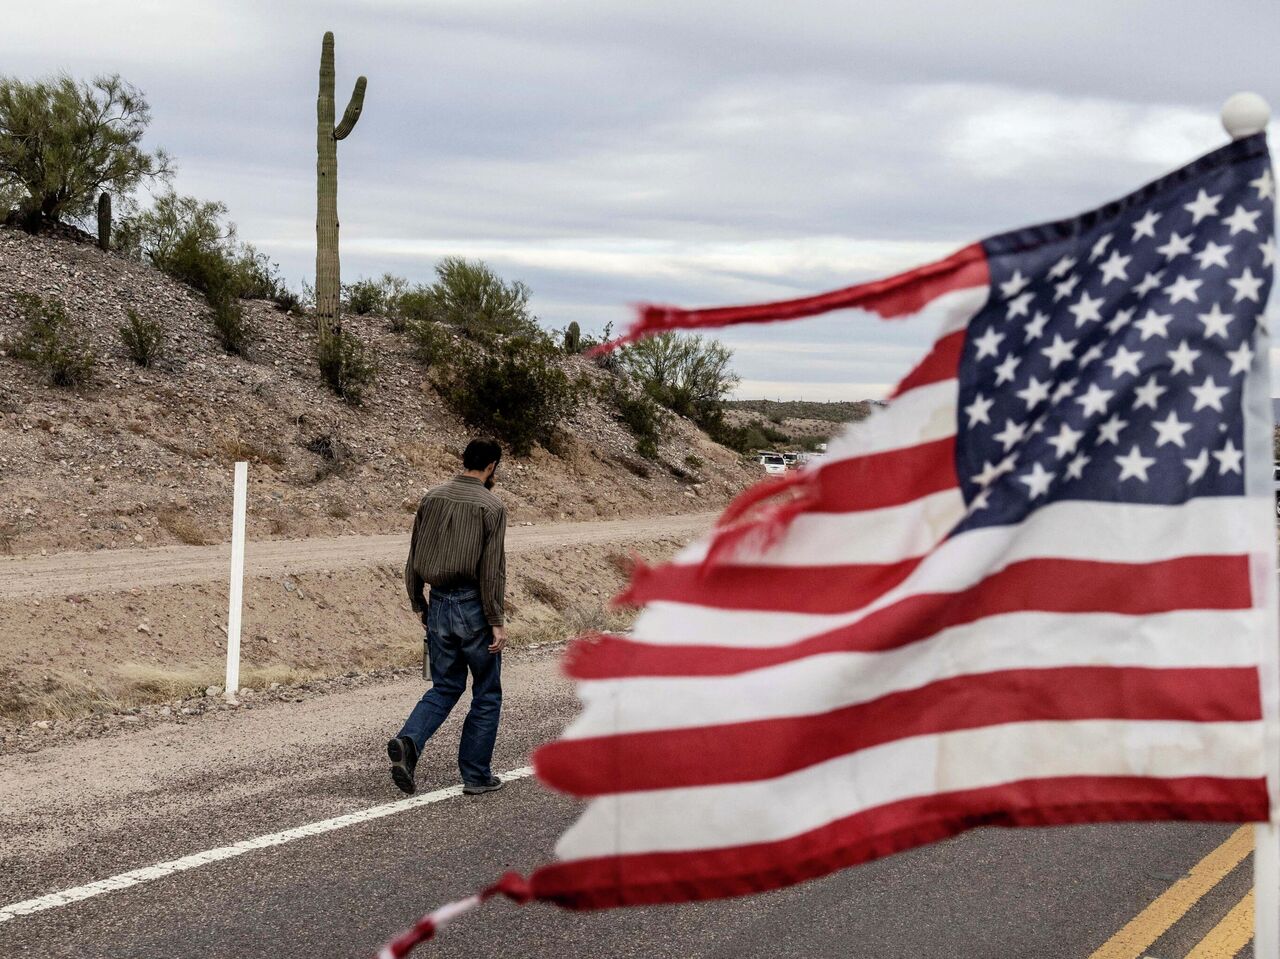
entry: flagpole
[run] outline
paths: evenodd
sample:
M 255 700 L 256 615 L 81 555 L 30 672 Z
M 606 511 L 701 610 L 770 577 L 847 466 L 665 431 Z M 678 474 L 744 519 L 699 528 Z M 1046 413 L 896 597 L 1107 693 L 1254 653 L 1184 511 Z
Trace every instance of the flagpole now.
M 1255 959 L 1280 959 L 1280 826 L 1278 820 L 1280 781 L 1277 771 L 1280 766 L 1280 743 L 1276 734 L 1280 716 L 1275 715 L 1276 700 L 1280 695 L 1280 690 L 1263 689 L 1263 699 L 1272 703 L 1271 716 L 1264 715 L 1268 728 L 1264 740 L 1268 754 L 1268 789 L 1270 800 L 1270 821 L 1254 825 Z M 1242 91 L 1230 97 L 1222 107 L 1221 118 L 1224 128 L 1234 140 L 1264 131 L 1270 118 L 1270 107 L 1259 94 Z M 1260 674 L 1263 684 L 1277 684 L 1280 680 L 1270 668 Z M 1266 577 L 1271 590 L 1276 590 L 1272 572 Z M 1280 632 L 1272 640 L 1280 645 Z M 1273 651 L 1272 656 L 1264 658 L 1274 661 L 1277 654 Z M 1268 599 L 1274 604 L 1274 591 Z M 1269 397 L 1266 403 L 1270 414 Z

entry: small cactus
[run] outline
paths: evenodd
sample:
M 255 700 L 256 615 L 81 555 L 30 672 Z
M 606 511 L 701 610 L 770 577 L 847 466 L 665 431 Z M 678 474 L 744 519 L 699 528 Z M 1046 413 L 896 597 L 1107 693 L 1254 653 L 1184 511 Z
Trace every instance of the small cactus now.
M 564 348 L 566 353 L 575 354 L 581 352 L 581 341 L 580 328 L 578 323 L 575 321 L 570 323 L 564 334 Z
M 98 245 L 101 250 L 106 251 L 110 250 L 112 222 L 112 204 L 110 194 L 104 191 L 99 196 L 97 211 L 98 233 Z
M 326 32 L 323 39 L 317 106 L 317 247 L 315 296 L 318 333 L 324 350 L 327 339 L 341 336 L 340 298 L 339 225 L 337 213 L 337 142 L 350 134 L 361 114 L 367 82 L 363 75 L 358 78 L 341 122 L 335 126 L 335 98 L 334 36 L 332 32 Z

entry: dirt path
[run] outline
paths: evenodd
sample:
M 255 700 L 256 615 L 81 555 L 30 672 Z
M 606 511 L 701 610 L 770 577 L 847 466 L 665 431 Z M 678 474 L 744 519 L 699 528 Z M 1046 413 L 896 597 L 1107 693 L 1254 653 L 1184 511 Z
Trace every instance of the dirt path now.
M 0 560 L 0 598 L 42 597 L 108 592 L 215 581 L 228 576 L 229 545 L 180 547 L 56 554 L 48 557 L 23 557 Z M 250 577 L 402 564 L 408 547 L 406 534 L 251 542 L 246 545 L 246 575 Z M 553 523 L 509 528 L 507 538 L 508 552 L 513 554 L 571 545 L 590 545 L 673 536 L 695 535 L 709 528 L 717 514 L 705 513 L 608 521 Z

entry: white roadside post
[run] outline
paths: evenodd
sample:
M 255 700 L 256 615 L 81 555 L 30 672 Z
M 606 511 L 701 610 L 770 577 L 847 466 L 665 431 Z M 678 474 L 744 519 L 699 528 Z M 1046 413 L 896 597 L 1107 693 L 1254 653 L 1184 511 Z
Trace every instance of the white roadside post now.
M 235 702 L 239 686 L 239 667 L 244 556 L 247 498 L 247 462 L 236 462 L 234 471 L 233 521 L 232 528 L 229 603 L 227 626 L 227 655 L 224 697 L 229 702 Z
M 1271 822 L 1254 824 L 1254 905 L 1255 917 L 1254 956 L 1258 959 L 1280 959 L 1280 825 L 1276 823 L 1277 807 L 1272 805 Z M 1242 91 L 1230 97 L 1223 106 L 1221 116 L 1223 126 L 1234 140 L 1264 131 L 1270 118 L 1269 105 L 1259 94 Z M 1280 788 L 1280 778 L 1276 773 L 1280 757 L 1269 755 L 1267 764 L 1269 792 Z M 1270 731 L 1264 740 L 1269 751 L 1276 752 L 1280 745 Z M 1261 677 L 1264 684 L 1278 682 L 1270 669 L 1263 671 Z M 1275 691 L 1263 689 L 1263 701 L 1274 700 Z M 1273 725 L 1276 720 L 1273 715 L 1269 720 Z M 1280 644 L 1280 635 L 1274 640 Z

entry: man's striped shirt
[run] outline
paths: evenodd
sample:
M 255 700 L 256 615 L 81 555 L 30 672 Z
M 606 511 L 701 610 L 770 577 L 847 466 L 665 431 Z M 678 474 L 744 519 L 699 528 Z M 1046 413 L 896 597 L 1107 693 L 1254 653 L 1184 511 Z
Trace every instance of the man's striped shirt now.
M 470 585 L 479 588 L 488 624 L 500 627 L 504 622 L 506 508 L 499 499 L 474 477 L 460 475 L 426 492 L 417 511 L 405 573 L 405 582 L 414 611 L 421 613 L 428 605 L 423 595 L 424 584 L 439 589 L 451 589 Z

